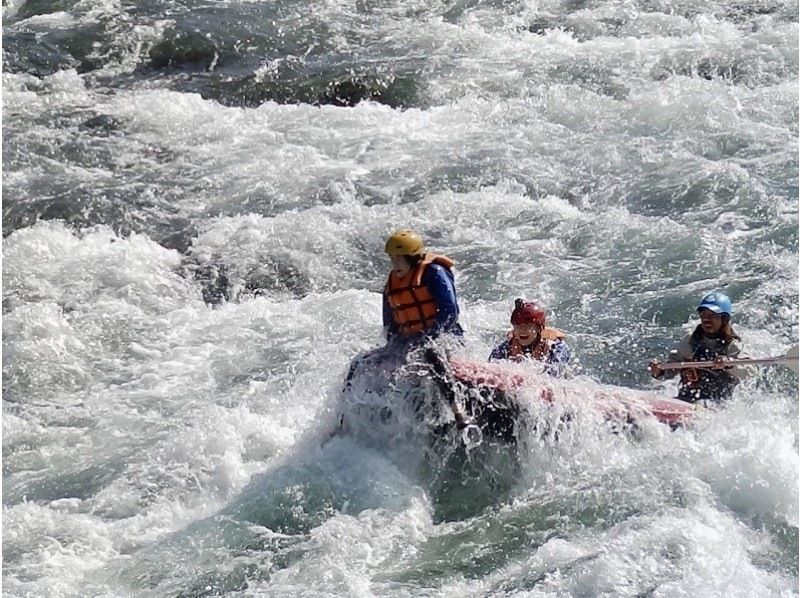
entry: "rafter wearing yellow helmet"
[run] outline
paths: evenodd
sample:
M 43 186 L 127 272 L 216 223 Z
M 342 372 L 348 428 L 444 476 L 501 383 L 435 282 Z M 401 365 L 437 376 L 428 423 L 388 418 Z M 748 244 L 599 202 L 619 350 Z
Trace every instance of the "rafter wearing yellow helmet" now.
M 385 252 L 390 255 L 421 255 L 425 253 L 424 243 L 422 237 L 417 233 L 411 230 L 404 229 L 397 231 L 390 236 L 385 245 Z
M 383 321 L 387 339 L 391 340 L 396 337 L 409 339 L 421 335 L 436 335 L 445 332 L 460 336 L 462 331 L 458 321 L 459 314 L 452 270 L 453 262 L 450 258 L 425 251 L 423 238 L 414 231 L 403 229 L 392 234 L 386 242 L 385 251 L 390 256 L 391 270 L 384 291 Z

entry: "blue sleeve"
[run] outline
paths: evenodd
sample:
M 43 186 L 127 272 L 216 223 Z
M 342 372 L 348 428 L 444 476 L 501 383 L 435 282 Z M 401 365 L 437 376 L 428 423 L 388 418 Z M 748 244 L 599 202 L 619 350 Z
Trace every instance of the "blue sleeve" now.
M 571 355 L 568 345 L 564 341 L 557 339 L 551 343 L 551 345 L 547 360 L 545 370 L 551 375 L 558 377 L 562 375 L 566 366 L 569 362 Z
M 435 302 L 437 307 L 436 326 L 438 330 L 450 330 L 457 324 L 459 313 L 453 276 L 451 272 L 438 264 L 431 264 L 426 268 L 423 280 Z
M 508 341 L 504 341 L 493 350 L 489 357 L 489 361 L 498 360 L 504 360 L 508 358 L 509 352 L 509 345 Z

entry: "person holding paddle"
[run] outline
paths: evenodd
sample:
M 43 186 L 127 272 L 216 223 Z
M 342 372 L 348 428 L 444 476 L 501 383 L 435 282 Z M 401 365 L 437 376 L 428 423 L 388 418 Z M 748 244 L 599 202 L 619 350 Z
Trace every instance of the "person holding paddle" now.
M 515 306 L 510 319 L 513 329 L 507 333 L 507 339 L 495 348 L 489 357 L 489 361 L 500 360 L 520 361 L 526 358 L 543 362 L 547 373 L 560 378 L 570 359 L 570 351 L 565 339 L 565 333 L 557 329 L 546 326 L 546 315 L 544 309 L 533 302 L 526 302 L 519 298 L 515 302 Z
M 751 373 L 750 368 L 735 364 L 730 361 L 744 357 L 738 344 L 741 340 L 731 326 L 732 306 L 730 298 L 723 293 L 714 291 L 705 295 L 697 307 L 700 323 L 691 334 L 686 335 L 674 350 L 670 352 L 665 365 L 655 358 L 647 367 L 655 379 L 671 378 L 680 372 L 678 399 L 688 402 L 709 401 L 716 403 L 729 399 L 738 383 Z M 677 362 L 698 362 L 698 367 L 670 368 L 670 364 Z

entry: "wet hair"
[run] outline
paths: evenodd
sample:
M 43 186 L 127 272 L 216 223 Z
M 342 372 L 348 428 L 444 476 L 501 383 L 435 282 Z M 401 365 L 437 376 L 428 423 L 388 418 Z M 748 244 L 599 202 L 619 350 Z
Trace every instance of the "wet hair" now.
M 735 332 L 732 326 L 730 319 L 730 315 L 726 314 L 723 314 L 723 324 L 718 335 L 724 342 L 729 343 L 734 340 L 738 340 L 741 341 L 741 339 Z
M 524 304 L 524 300 L 521 298 L 517 298 L 515 301 L 514 306 L 514 310 L 517 310 L 522 308 Z
M 424 256 L 422 255 L 416 254 L 418 255 L 408 255 L 404 256 L 407 260 L 412 268 L 416 267 L 422 260 Z

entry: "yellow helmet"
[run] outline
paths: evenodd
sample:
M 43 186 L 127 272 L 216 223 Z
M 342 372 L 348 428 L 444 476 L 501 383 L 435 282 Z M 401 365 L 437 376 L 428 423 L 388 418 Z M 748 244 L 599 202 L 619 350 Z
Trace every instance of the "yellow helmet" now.
M 390 236 L 385 245 L 385 252 L 390 255 L 422 255 L 425 251 L 422 237 L 418 233 L 405 229 L 397 231 Z

